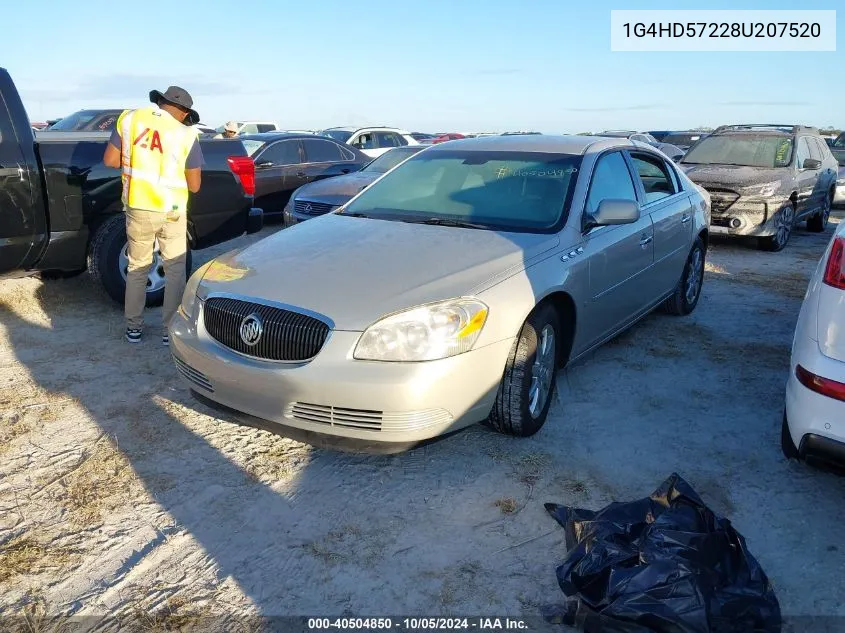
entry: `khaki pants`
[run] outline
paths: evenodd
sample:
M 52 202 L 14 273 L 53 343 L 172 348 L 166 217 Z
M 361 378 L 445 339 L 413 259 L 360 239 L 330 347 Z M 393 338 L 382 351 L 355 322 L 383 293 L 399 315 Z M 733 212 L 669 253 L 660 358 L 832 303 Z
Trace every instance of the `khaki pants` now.
M 162 327 L 165 331 L 180 304 L 186 281 L 187 219 L 183 212 L 177 221 L 169 221 L 164 213 L 128 208 L 125 211 L 126 222 L 128 266 L 125 297 L 125 316 L 127 329 L 143 329 L 144 324 L 143 313 L 145 305 L 148 273 L 153 262 L 154 244 L 157 239 L 162 258 L 166 281 L 164 298 Z

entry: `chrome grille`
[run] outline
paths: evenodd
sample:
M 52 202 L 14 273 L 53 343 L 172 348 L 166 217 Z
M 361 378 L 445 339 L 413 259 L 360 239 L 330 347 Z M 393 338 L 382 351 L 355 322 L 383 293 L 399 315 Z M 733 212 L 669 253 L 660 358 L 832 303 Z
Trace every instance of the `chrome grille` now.
M 321 350 L 331 330 L 326 323 L 312 316 L 272 306 L 236 299 L 220 297 L 211 297 L 204 304 L 204 324 L 207 331 L 214 339 L 227 347 L 240 353 L 262 359 L 282 361 L 304 361 L 313 358 Z M 251 314 L 258 314 L 263 322 L 263 332 L 257 343 L 251 346 L 246 344 L 240 334 L 240 327 L 243 320 Z
M 353 409 L 297 402 L 292 405 L 290 412 L 290 417 L 306 421 L 343 427 L 376 430 L 381 430 L 383 412 L 377 411 Z
M 294 203 L 294 209 L 297 213 L 309 215 L 322 215 L 331 211 L 336 206 L 327 203 L 323 203 L 304 200 L 296 200 Z
M 450 413 L 442 409 L 433 409 L 397 412 L 357 409 L 301 402 L 293 402 L 286 407 L 284 417 L 329 426 L 350 428 L 362 430 L 398 433 L 418 431 L 432 427 L 443 427 L 454 421 Z
M 199 387 L 209 392 L 214 392 L 213 386 L 208 378 L 202 373 L 194 369 L 178 358 L 174 356 L 172 357 L 177 369 L 185 379 L 194 385 Z
M 734 191 L 725 189 L 712 189 L 708 187 L 705 187 L 711 198 L 711 211 L 719 214 L 724 213 L 739 199 L 740 195 Z

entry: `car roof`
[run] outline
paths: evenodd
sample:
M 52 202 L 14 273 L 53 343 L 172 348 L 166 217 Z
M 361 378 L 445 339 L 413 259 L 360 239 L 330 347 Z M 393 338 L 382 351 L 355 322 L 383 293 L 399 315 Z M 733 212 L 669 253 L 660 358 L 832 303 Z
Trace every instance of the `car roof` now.
M 305 139 L 324 138 L 330 140 L 335 140 L 309 133 L 299 133 L 279 132 L 275 132 L 270 132 L 247 134 L 240 135 L 238 138 L 245 140 L 252 140 L 264 142 L 271 142 L 284 139 Z
M 798 134 L 802 134 L 819 135 L 818 129 L 813 127 L 793 124 L 739 124 L 735 125 L 725 125 L 717 128 L 710 134 L 715 135 L 739 133 L 777 135 L 786 136 Z
M 323 128 L 323 131 L 344 131 L 353 133 L 368 130 L 383 130 L 397 132 L 403 134 L 411 134 L 402 128 L 390 126 L 372 125 L 374 126 L 360 126 L 362 127 L 344 126 Z
M 582 155 L 592 151 L 599 151 L 616 147 L 633 147 L 651 150 L 651 146 L 638 141 L 631 141 L 624 138 L 589 136 L 557 135 L 509 135 L 505 136 L 497 135 L 458 140 L 447 143 L 427 146 L 427 151 L 453 151 L 457 149 L 472 151 L 517 151 Z

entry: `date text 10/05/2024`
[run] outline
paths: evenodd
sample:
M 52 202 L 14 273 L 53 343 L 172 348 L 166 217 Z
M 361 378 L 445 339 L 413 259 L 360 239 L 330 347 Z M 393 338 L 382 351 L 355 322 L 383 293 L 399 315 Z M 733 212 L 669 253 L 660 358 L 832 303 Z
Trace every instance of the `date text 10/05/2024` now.
M 491 617 L 469 618 L 413 617 L 405 618 L 309 618 L 307 624 L 309 630 L 396 630 L 400 631 L 453 630 L 529 630 L 527 623 L 520 619 Z

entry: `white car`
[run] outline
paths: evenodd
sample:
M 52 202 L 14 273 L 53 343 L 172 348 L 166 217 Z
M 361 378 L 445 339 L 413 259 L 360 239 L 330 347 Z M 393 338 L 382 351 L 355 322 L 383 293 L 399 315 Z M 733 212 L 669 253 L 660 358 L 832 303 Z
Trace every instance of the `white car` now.
M 238 135 L 252 134 L 270 132 L 279 130 L 278 124 L 274 122 L 262 121 L 236 121 L 239 127 L 237 131 Z M 225 124 L 216 128 L 216 132 L 222 134 L 224 130 Z
M 839 225 L 819 264 L 811 281 L 800 312 L 794 338 L 786 394 L 786 403 L 781 436 L 782 449 L 785 456 L 814 462 L 845 464 L 845 220 Z
M 389 127 L 365 127 L 361 128 L 349 127 L 336 127 L 320 130 L 317 134 L 329 137 L 339 142 L 351 145 L 371 157 L 377 157 L 395 147 L 420 144 L 408 131 Z

